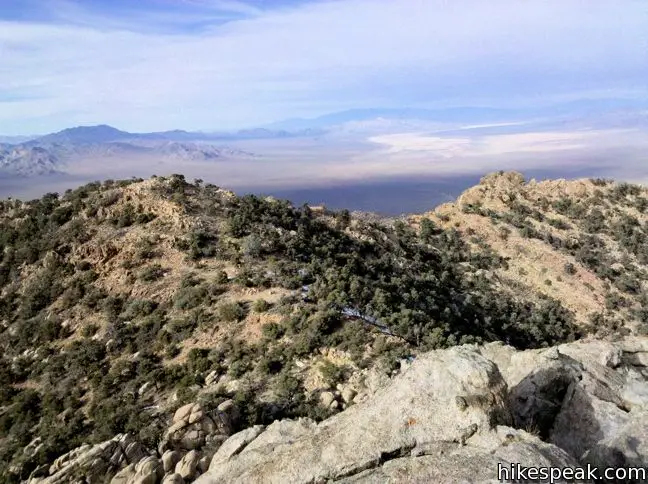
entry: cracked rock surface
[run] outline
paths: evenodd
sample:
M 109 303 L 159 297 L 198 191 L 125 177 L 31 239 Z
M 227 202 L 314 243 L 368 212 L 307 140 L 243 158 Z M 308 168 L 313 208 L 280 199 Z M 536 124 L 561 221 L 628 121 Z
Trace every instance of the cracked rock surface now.
M 479 482 L 496 477 L 498 462 L 521 462 L 527 465 L 575 465 L 575 461 L 566 452 L 529 434 L 508 427 L 514 421 L 507 407 L 507 385 L 496 365 L 470 347 L 457 347 L 448 350 L 429 353 L 418 358 L 410 368 L 366 402 L 351 407 L 345 411 L 319 424 L 306 420 L 275 422 L 235 454 L 228 450 L 227 458 L 217 452 L 207 473 L 195 482 L 203 484 L 234 482 L 324 482 L 328 480 L 347 482 L 448 482 Z M 236 434 L 229 439 L 241 442 L 248 440 Z M 220 449 L 230 449 L 227 443 Z
M 590 341 L 571 343 L 544 350 L 519 351 L 499 343 L 476 346 L 469 345 L 431 352 L 418 357 L 410 367 L 369 399 L 319 424 L 306 420 L 276 422 L 266 428 L 256 427 L 231 436 L 215 455 L 208 471 L 196 481 L 201 484 L 234 483 L 400 482 L 477 483 L 498 482 L 497 465 L 574 467 L 586 463 L 602 466 L 621 465 L 648 466 L 646 447 L 646 412 L 648 408 L 648 338 L 633 337 L 614 342 Z
M 496 483 L 498 465 L 519 464 L 526 467 L 574 467 L 589 463 L 601 467 L 648 466 L 648 337 L 627 337 L 614 342 L 582 341 L 539 350 L 519 351 L 500 343 L 461 346 L 420 355 L 399 374 L 377 389 L 371 397 L 320 423 L 307 419 L 275 421 L 269 426 L 256 425 L 228 437 L 231 402 L 221 403 L 216 414 L 205 413 L 200 405 L 189 404 L 179 408 L 158 449 L 146 449 L 133 436 L 121 435 L 101 444 L 82 446 L 56 460 L 44 478 L 33 478 L 29 483 L 110 482 L 115 484 L 262 483 L 315 483 L 332 482 L 355 483 Z

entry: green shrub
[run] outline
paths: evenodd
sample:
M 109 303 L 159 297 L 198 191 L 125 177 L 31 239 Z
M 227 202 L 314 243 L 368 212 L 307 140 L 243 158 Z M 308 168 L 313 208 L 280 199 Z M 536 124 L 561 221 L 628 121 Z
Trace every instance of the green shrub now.
M 235 321 L 239 321 L 245 318 L 247 314 L 247 310 L 244 305 L 238 302 L 224 302 L 218 305 L 217 312 L 220 321 L 231 322 Z
M 206 286 L 201 284 L 197 286 L 183 287 L 177 291 L 174 297 L 174 304 L 176 308 L 186 310 L 195 308 L 208 302 L 209 298 L 208 299 L 209 294 Z
M 271 322 L 266 324 L 262 327 L 262 331 L 263 337 L 269 340 L 276 340 L 282 337 L 285 332 L 285 328 L 275 322 Z
M 569 263 L 565 263 L 564 267 L 564 271 L 566 274 L 573 275 L 577 273 L 576 267 L 572 263 L 568 262 Z
M 158 306 L 156 302 L 148 300 L 133 300 L 128 304 L 123 312 L 120 316 L 126 320 L 131 320 L 147 316 L 151 314 Z
M 229 282 L 229 278 L 226 272 L 222 270 L 217 273 L 215 277 L 214 282 L 219 285 L 226 284 Z
M 343 381 L 345 378 L 346 369 L 331 362 L 326 360 L 320 365 L 319 370 L 322 375 L 324 379 L 330 387 L 334 387 L 337 384 Z
M 166 271 L 160 264 L 154 264 L 141 270 L 138 276 L 139 279 L 144 282 L 153 282 L 161 278 L 165 275 Z
M 98 325 L 93 323 L 91 323 L 84 326 L 81 332 L 82 336 L 89 338 L 95 335 L 99 329 L 100 329 Z
M 267 311 L 271 306 L 272 305 L 265 300 L 263 299 L 258 299 L 253 303 L 252 307 L 253 311 L 258 313 L 262 313 Z

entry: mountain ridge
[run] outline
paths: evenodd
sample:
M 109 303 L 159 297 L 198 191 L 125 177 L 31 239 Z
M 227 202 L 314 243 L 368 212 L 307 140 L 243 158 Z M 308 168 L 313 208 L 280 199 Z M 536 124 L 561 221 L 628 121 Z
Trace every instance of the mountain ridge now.
M 495 413 L 489 393 L 519 420 L 500 420 L 536 454 L 543 448 L 564 456 L 572 466 L 582 445 L 604 456 L 603 444 L 552 430 L 554 419 L 589 413 L 584 401 L 603 409 L 611 401 L 616 409 L 597 417 L 614 438 L 632 405 L 643 409 L 645 336 L 648 332 L 648 190 L 640 186 L 597 179 L 534 181 L 512 171 L 490 174 L 451 203 L 422 214 L 393 219 L 310 206 L 295 207 L 286 201 L 249 195 L 242 197 L 222 188 L 178 175 L 87 184 L 60 196 L 52 193 L 33 201 L 3 200 L 0 210 L 0 460 L 9 463 L 0 473 L 6 483 L 42 478 L 44 483 L 69 482 L 75 471 L 89 479 L 129 475 L 153 468 L 153 483 L 177 473 L 188 483 L 200 475 L 244 476 L 253 449 L 274 438 L 273 429 L 283 429 L 302 443 L 282 446 L 289 455 L 301 455 L 317 428 L 331 425 L 367 411 L 378 406 L 376 389 L 391 387 L 399 396 L 392 417 L 379 420 L 381 431 L 399 436 L 399 443 L 377 440 L 366 452 L 410 452 L 409 428 L 432 417 L 406 402 L 429 389 L 414 385 L 404 371 L 413 360 L 434 361 L 435 374 L 450 371 L 459 380 L 433 378 L 450 400 L 433 400 L 439 409 L 454 405 L 439 433 L 416 428 L 422 439 L 449 441 L 463 452 L 478 452 L 469 443 L 486 438 L 505 460 L 507 439 L 480 425 L 477 432 L 455 435 L 454 428 Z M 477 381 L 450 368 L 479 373 L 497 364 L 509 388 L 491 379 L 468 396 L 457 389 Z M 566 412 L 542 422 L 544 400 Z M 568 385 L 581 398 L 569 407 L 563 399 Z M 564 352 L 585 360 L 587 371 L 559 355 Z M 241 458 L 227 450 L 256 441 Z M 391 471 L 389 466 L 372 466 L 371 475 Z M 515 395 L 527 396 L 528 410 Z M 602 357 L 607 370 L 592 363 Z

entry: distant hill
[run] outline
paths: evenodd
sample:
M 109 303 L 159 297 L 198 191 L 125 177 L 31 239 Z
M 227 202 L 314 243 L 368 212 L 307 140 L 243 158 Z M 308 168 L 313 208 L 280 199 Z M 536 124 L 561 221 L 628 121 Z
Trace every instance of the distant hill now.
M 331 113 L 309 119 L 303 118 L 293 118 L 268 124 L 265 128 L 273 130 L 290 130 L 324 129 L 355 122 L 371 121 L 380 119 L 398 121 L 413 120 L 444 123 L 462 123 L 469 124 L 511 122 L 545 117 L 549 118 L 595 116 L 609 113 L 632 112 L 643 109 L 648 109 L 648 101 L 644 102 L 600 99 L 602 100 L 584 100 L 536 108 L 521 108 L 459 107 L 435 109 L 391 108 L 354 109 Z
M 162 160 L 181 161 L 212 161 L 219 159 L 254 156 L 252 153 L 215 144 L 216 140 L 236 139 L 237 134 L 229 137 L 218 134 L 193 133 L 179 130 L 155 133 L 130 133 L 106 125 L 74 127 L 16 144 L 0 144 L 0 176 L 27 176 L 44 175 L 64 172 L 66 163 L 73 159 L 101 159 L 105 157 L 120 157 L 135 160 L 142 156 L 157 157 Z M 240 135 L 246 139 L 258 137 L 272 137 L 273 133 L 267 130 L 259 132 L 253 130 Z
M 257 139 L 282 138 L 309 135 L 313 133 L 309 130 L 297 130 L 293 131 L 258 128 L 246 129 L 233 132 L 193 132 L 181 130 L 174 130 L 161 132 L 139 133 L 126 132 L 107 125 L 99 125 L 95 126 L 81 126 L 70 128 L 54 133 L 30 139 L 27 144 L 34 146 L 41 146 L 67 144 L 94 144 L 120 142 L 126 141 L 135 143 L 139 141 L 175 141 L 179 142 L 200 141 L 220 141 L 244 139 Z
M 26 177 L 40 175 L 48 175 L 58 173 L 61 168 L 61 161 L 55 154 L 43 148 L 37 146 L 29 147 L 30 146 L 0 144 L 0 175 Z
M 117 129 L 107 125 L 99 125 L 97 126 L 82 126 L 65 129 L 61 131 L 40 137 L 27 143 L 31 145 L 56 144 L 81 143 L 83 144 L 112 142 L 132 138 L 132 134 Z

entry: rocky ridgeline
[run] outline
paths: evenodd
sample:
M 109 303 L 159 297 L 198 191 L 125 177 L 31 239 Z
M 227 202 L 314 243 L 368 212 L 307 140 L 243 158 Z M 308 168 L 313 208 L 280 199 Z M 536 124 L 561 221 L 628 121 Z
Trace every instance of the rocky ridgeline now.
M 131 436 L 121 435 L 99 445 L 81 447 L 61 457 L 47 471 L 48 477 L 32 478 L 29 483 L 106 482 L 125 484 L 187 483 L 320 482 L 497 482 L 497 463 L 530 466 L 576 466 L 587 463 L 599 466 L 648 466 L 648 338 L 628 337 L 615 342 L 587 341 L 567 344 L 547 349 L 520 351 L 498 343 L 481 346 L 466 345 L 423 354 L 365 400 L 318 424 L 308 419 L 276 421 L 267 427 L 258 425 L 229 436 L 232 421 L 237 418 L 231 400 L 221 404 L 216 412 L 206 413 L 199 404 L 189 404 L 178 409 L 158 449 L 146 449 Z M 337 399 L 354 399 L 321 394 L 330 406 Z

